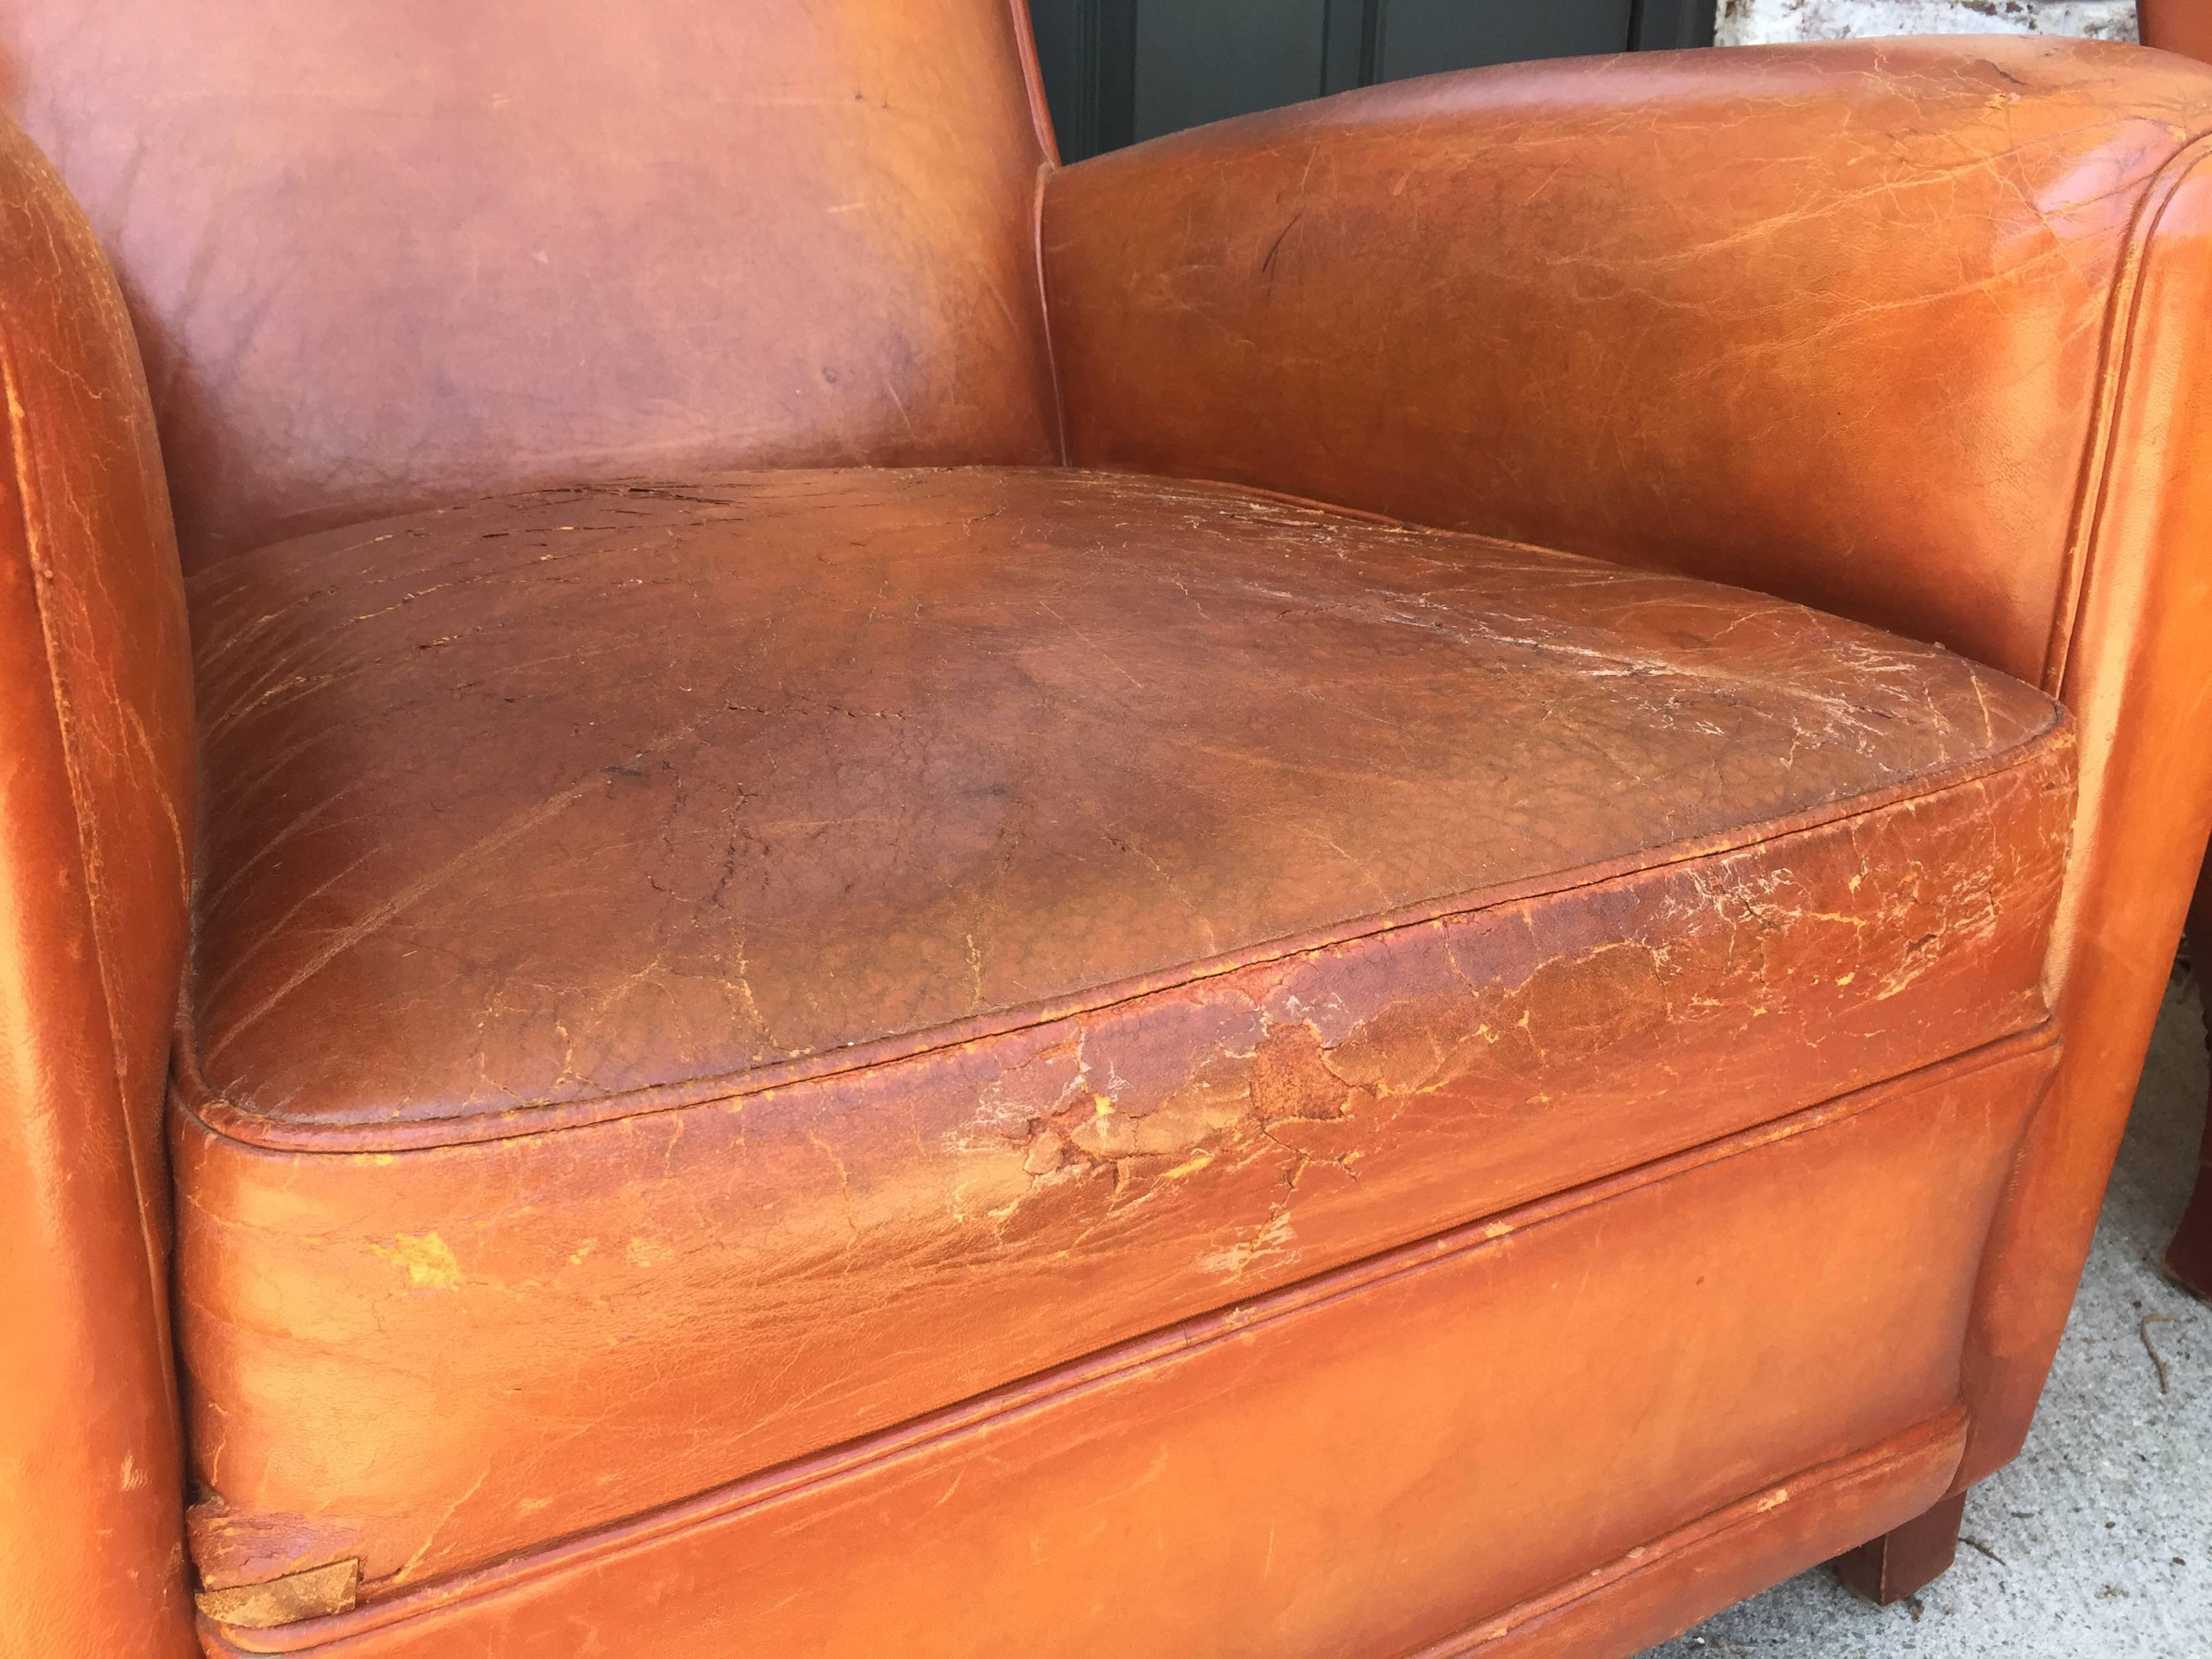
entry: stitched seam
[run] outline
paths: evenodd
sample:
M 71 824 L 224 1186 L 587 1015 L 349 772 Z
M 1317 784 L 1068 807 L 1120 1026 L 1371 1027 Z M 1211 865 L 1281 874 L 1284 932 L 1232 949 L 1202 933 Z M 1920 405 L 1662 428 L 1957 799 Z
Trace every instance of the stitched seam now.
M 1008 0 L 1008 10 L 1033 129 L 1047 169 L 1060 165 L 1057 141 L 1043 85 L 1028 0 Z
M 1157 1364 L 1174 1363 L 1267 1327 L 1417 1276 L 1623 1198 L 1751 1153 L 1839 1126 L 1874 1110 L 2057 1047 L 2055 1024 L 2046 1022 L 1895 1078 L 1863 1086 L 1776 1120 L 1376 1252 L 1223 1309 L 1198 1315 L 826 1451 L 769 1468 L 583 1534 L 584 1548 L 569 1559 L 552 1559 L 556 1544 L 414 1586 L 359 1609 L 252 1633 L 286 1638 L 276 1652 L 349 1638 L 652 1547 L 660 1541 L 895 1465 L 970 1431 L 1048 1411 Z
M 1043 336 L 1044 354 L 1054 417 L 1055 456 L 1060 467 L 1071 465 L 1066 416 L 1048 289 L 1042 240 L 1043 204 L 1047 181 L 1061 165 L 1058 144 L 1042 82 L 1028 0 L 1008 0 L 1008 9 L 1033 129 L 1041 155 L 1030 204 L 1031 255 Z
M 1124 979 L 1060 1000 L 1001 1011 L 998 1020 L 971 1030 L 950 1022 L 862 1047 L 863 1052 L 843 1059 L 833 1053 L 798 1058 L 792 1066 L 822 1061 L 819 1071 L 757 1068 L 750 1072 L 685 1079 L 576 1102 L 532 1102 L 504 1123 L 493 1113 L 379 1124 L 319 1122 L 258 1113 L 209 1089 L 199 1072 L 196 1035 L 187 1014 L 176 1038 L 175 1104 L 210 1134 L 238 1145 L 289 1154 L 338 1156 L 435 1150 L 562 1133 L 615 1121 L 712 1106 L 778 1089 L 826 1082 L 946 1052 L 969 1043 L 999 1040 L 1059 1021 L 1091 1017 L 1219 977 L 1426 926 L 1451 923 L 1511 905 L 1535 902 L 1646 873 L 1693 864 L 1847 823 L 1909 803 L 1920 803 L 2028 767 L 2052 744 L 2070 736 L 2070 719 L 2055 705 L 2049 722 L 1999 755 L 1962 765 L 1923 789 L 1905 784 L 1850 799 L 1856 805 L 1777 831 L 1774 820 L 1745 827 L 1733 836 L 1616 868 L 1618 861 L 1589 867 L 1555 885 L 1516 890 L 1468 903 L 1471 894 L 1455 895 L 1382 917 L 1367 917 L 1200 961 L 1156 981 Z M 565 1121 L 535 1125 L 529 1120 L 573 1112 Z M 678 1093 L 689 1087 L 708 1091 L 695 1096 Z M 244 1133 L 246 1121 L 264 1133 Z
M 1073 465 L 1066 398 L 1058 363 L 1057 342 L 1051 308 L 1043 242 L 1043 219 L 1046 190 L 1055 167 L 1048 163 L 1038 169 L 1031 208 L 1033 259 L 1044 335 L 1046 366 L 1050 381 L 1058 463 L 1063 468 Z
M 2167 209 L 2192 171 L 2212 154 L 2212 132 L 2191 137 L 2161 167 L 2147 188 L 2130 226 L 2128 246 L 2108 304 L 2095 404 L 2084 448 L 2082 472 L 2070 519 L 2065 556 L 2040 684 L 2048 696 L 2058 696 L 2089 591 L 2088 575 L 2106 518 L 2112 460 L 2118 448 L 2120 410 L 2130 377 L 2151 243 Z

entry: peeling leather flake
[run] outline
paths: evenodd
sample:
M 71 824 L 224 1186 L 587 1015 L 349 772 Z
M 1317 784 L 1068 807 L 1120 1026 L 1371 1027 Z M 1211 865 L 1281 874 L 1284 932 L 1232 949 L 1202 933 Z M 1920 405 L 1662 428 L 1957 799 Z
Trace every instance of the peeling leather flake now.
M 301 1571 L 263 1583 L 199 1593 L 194 1599 L 199 1613 L 216 1623 L 246 1628 L 269 1628 L 303 1620 L 344 1612 L 354 1607 L 360 1577 L 360 1561 L 350 1559 Z

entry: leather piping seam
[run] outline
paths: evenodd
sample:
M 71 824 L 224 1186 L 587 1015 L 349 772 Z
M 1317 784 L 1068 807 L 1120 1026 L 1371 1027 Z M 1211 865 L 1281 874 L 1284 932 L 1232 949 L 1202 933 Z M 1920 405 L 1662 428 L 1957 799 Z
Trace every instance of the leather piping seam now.
M 1007 9 L 1032 125 L 1047 171 L 1057 168 L 1060 163 L 1055 132 L 1043 84 L 1028 0 L 1008 0 Z
M 1008 0 L 1008 13 L 1014 36 L 1034 134 L 1041 153 L 1029 209 L 1030 249 L 1054 423 L 1054 457 L 1058 467 L 1070 465 L 1068 425 L 1050 309 L 1043 245 L 1044 196 L 1048 179 L 1062 166 L 1055 131 L 1043 85 L 1028 0 Z
M 2098 554 L 2120 427 L 2119 412 L 2130 383 L 2151 246 L 2166 213 L 2192 171 L 2212 155 L 2212 133 L 2203 133 L 2187 139 L 2152 176 L 2130 225 L 2127 246 L 2108 305 L 2095 398 L 2085 444 L 2081 477 L 2070 518 L 2059 592 L 2056 598 L 2040 688 L 2055 698 L 2061 691 L 2089 588 L 2089 567 Z
M 1644 874 L 1717 858 L 1844 824 L 1908 804 L 1923 803 L 2027 767 L 2072 732 L 2071 715 L 2055 704 L 2049 721 L 2006 750 L 1846 799 L 1846 810 L 1807 811 L 1480 892 L 1464 892 L 1256 945 L 1152 975 L 1133 976 L 1057 998 L 737 1072 L 663 1083 L 576 1101 L 538 1101 L 492 1113 L 377 1122 L 331 1122 L 282 1116 L 242 1106 L 210 1088 L 199 1070 L 196 1034 L 188 1014 L 179 1023 L 172 1070 L 175 1105 L 217 1137 L 265 1151 L 335 1155 L 382 1154 L 491 1143 L 747 1098 L 772 1090 L 847 1076 L 1083 1017 L 1243 971 L 1422 927 L 1443 924 Z
M 1043 221 L 1046 191 L 1057 164 L 1048 162 L 1038 167 L 1030 208 L 1032 255 L 1044 341 L 1044 354 L 1054 423 L 1054 440 L 1057 466 L 1064 470 L 1073 466 L 1065 393 L 1057 360 L 1058 353 L 1052 319 L 1043 240 Z
M 123 1090 L 125 1073 L 121 1024 L 112 961 L 102 939 L 96 896 L 101 883 L 100 858 L 88 826 L 70 697 L 62 678 L 42 571 L 45 524 L 13 342 L 0 331 L 0 397 L 4 397 L 6 441 L 32 604 L 37 616 L 75 826 L 74 836 L 84 887 L 84 913 L 92 957 L 100 978 L 116 1108 L 128 1157 L 138 1227 L 155 1308 L 165 1306 L 168 1294 L 165 1249 L 153 1225 L 151 1197 L 142 1184 L 145 1148 Z
M 986 1425 L 1017 1422 L 1112 1386 L 1132 1376 L 1437 1267 L 1626 1195 L 1832 1126 L 2006 1063 L 2059 1048 L 2056 1024 L 2041 1024 L 1757 1126 L 1344 1264 L 1224 1309 L 1189 1318 L 836 1447 L 784 1462 L 654 1510 L 440 1579 L 400 1588 L 351 1610 L 251 1632 L 305 1638 L 246 1651 L 291 1653 L 323 1641 L 338 1642 L 570 1571 L 591 1568 L 693 1528 L 793 1500 L 843 1480 L 901 1464 Z

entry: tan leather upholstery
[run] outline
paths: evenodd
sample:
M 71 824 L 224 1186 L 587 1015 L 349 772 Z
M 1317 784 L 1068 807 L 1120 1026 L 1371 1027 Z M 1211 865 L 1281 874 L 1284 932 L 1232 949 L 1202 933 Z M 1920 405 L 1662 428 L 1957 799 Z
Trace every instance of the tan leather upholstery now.
M 1049 172 L 1012 13 L 990 0 L 699 8 L 15 4 L 0 5 L 8 100 L 83 200 L 132 310 L 190 561 L 204 808 L 198 836 L 176 559 L 130 334 L 82 222 L 27 144 L 7 152 L 0 317 L 20 536 L 0 592 L 1 688 L 11 1293 L 40 1312 L 0 1520 L 10 1650 L 179 1650 L 180 1488 L 161 1279 L 172 1177 L 202 1642 L 210 1652 L 846 1651 L 1626 1654 L 1732 1596 L 1933 1510 L 2016 1449 L 2063 1320 L 2212 808 L 2203 618 L 2211 606 L 2212 73 L 2125 49 L 1978 41 L 1686 56 L 1457 76 L 1241 122 Z M 186 844 L 198 872 L 165 1173 L 146 1127 L 179 973 Z
M 2019 1449 L 2079 1276 L 2212 814 L 2212 751 L 2197 740 L 2212 666 L 2197 643 L 2212 597 L 2212 471 L 2200 463 L 2212 426 L 2212 72 L 2124 48 L 2033 40 L 1916 40 L 1568 63 L 1437 78 L 1224 124 L 1066 169 L 1047 191 L 1044 258 L 1074 459 L 1241 480 L 1413 517 L 1737 582 L 1947 644 L 2057 695 L 2081 719 L 2084 788 L 2051 986 L 2069 1051 L 1996 1237 L 1969 1370 L 1978 1405 L 1964 1480 L 1979 1479 Z
M 689 1659 L 750 1650 L 838 1655 L 1343 1654 L 1629 1655 L 1680 1627 L 1684 1612 L 1764 1583 L 1906 1518 L 1940 1494 L 1961 1452 L 1957 1360 L 1987 1217 L 2052 1055 L 2031 1038 L 1330 1273 L 696 1499 L 331 1618 L 281 1629 L 231 1631 L 218 1652 L 309 1652 L 436 1659 L 458 1652 L 590 1651 L 592 1644 Z
M 160 1654 L 182 1650 L 188 1609 L 179 1512 L 184 1494 L 168 1330 L 169 1183 L 160 1127 L 162 1079 L 183 943 L 192 825 L 192 708 L 184 607 L 152 420 L 122 303 L 91 236 L 52 170 L 20 135 L 0 125 L 0 392 L 4 392 L 5 473 L 0 473 L 0 1274 L 9 1334 L 0 1344 L 0 1653 Z
M 222 1503 L 198 1536 L 203 1572 L 250 1582 L 353 1554 L 370 1583 L 410 1583 L 829 1447 L 1181 1317 L 1665 1155 L 2033 1026 L 2070 802 L 2071 738 L 2046 699 L 1952 656 L 1739 592 L 1440 532 L 1413 532 L 1224 491 L 1076 472 L 796 473 L 510 499 L 242 555 L 199 579 L 208 835 L 179 1125 L 186 1357 L 200 1468 Z M 382 1409 L 330 1420 L 327 1402 L 374 1395 Z M 537 1502 L 555 1466 L 570 1490 L 556 1514 Z
M 315 3 L 255 0 L 0 0 L 0 61 L 25 130 L 60 162 L 120 274 L 143 343 L 188 565 L 301 528 L 501 489 L 684 466 L 1052 459 L 1057 442 L 1030 220 L 1042 155 L 1005 0 L 830 0 L 701 5 L 684 0 Z
M 2044 677 L 2077 574 L 2082 448 L 2109 377 L 2104 324 L 2142 199 L 2159 172 L 2212 117 L 2212 82 L 2136 54 L 2046 42 L 1891 40 L 1860 46 L 1574 60 L 1391 85 L 1180 135 L 1064 171 L 1048 191 L 1043 247 L 1076 460 L 1238 480 L 1436 523 L 1732 581 L 1941 642 L 2031 682 Z M 1335 337 L 1359 346 L 1316 358 L 1311 343 Z

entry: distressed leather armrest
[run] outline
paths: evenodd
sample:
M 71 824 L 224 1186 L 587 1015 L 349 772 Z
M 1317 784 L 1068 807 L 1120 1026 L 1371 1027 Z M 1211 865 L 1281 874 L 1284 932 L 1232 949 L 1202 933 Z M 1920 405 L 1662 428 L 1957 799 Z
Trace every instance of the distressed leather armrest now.
M 1735 583 L 1943 643 L 2058 696 L 2081 732 L 2081 780 L 2067 888 L 2045 985 L 2066 1054 L 1994 1229 L 1961 1368 L 1972 1425 L 1961 1486 L 2016 1451 L 2065 1321 L 2212 817 L 2212 70 L 2133 47 L 1977 36 L 1571 61 L 1437 76 L 1221 124 L 1081 163 L 1048 179 L 1040 245 L 1071 458 L 1079 464 L 1210 477 Z
M 2104 372 L 2105 325 L 2142 204 L 2193 134 L 2212 129 L 2212 74 L 2130 48 L 1978 37 L 1569 60 L 1430 77 L 1220 124 L 1066 167 L 1048 185 L 1041 237 L 1072 457 L 1079 463 L 1230 479 L 1405 517 L 1758 586 L 1942 642 L 2033 681 L 2051 647 L 2084 453 Z
M 31 143 L 0 120 L 0 1286 L 8 1328 L 0 1343 L 0 1654 L 165 1655 L 194 1652 L 182 1547 L 183 1478 L 168 1315 L 169 1190 L 161 1139 L 161 1096 L 184 945 L 191 830 L 192 720 L 182 586 L 143 371 L 123 300 L 76 207 Z

